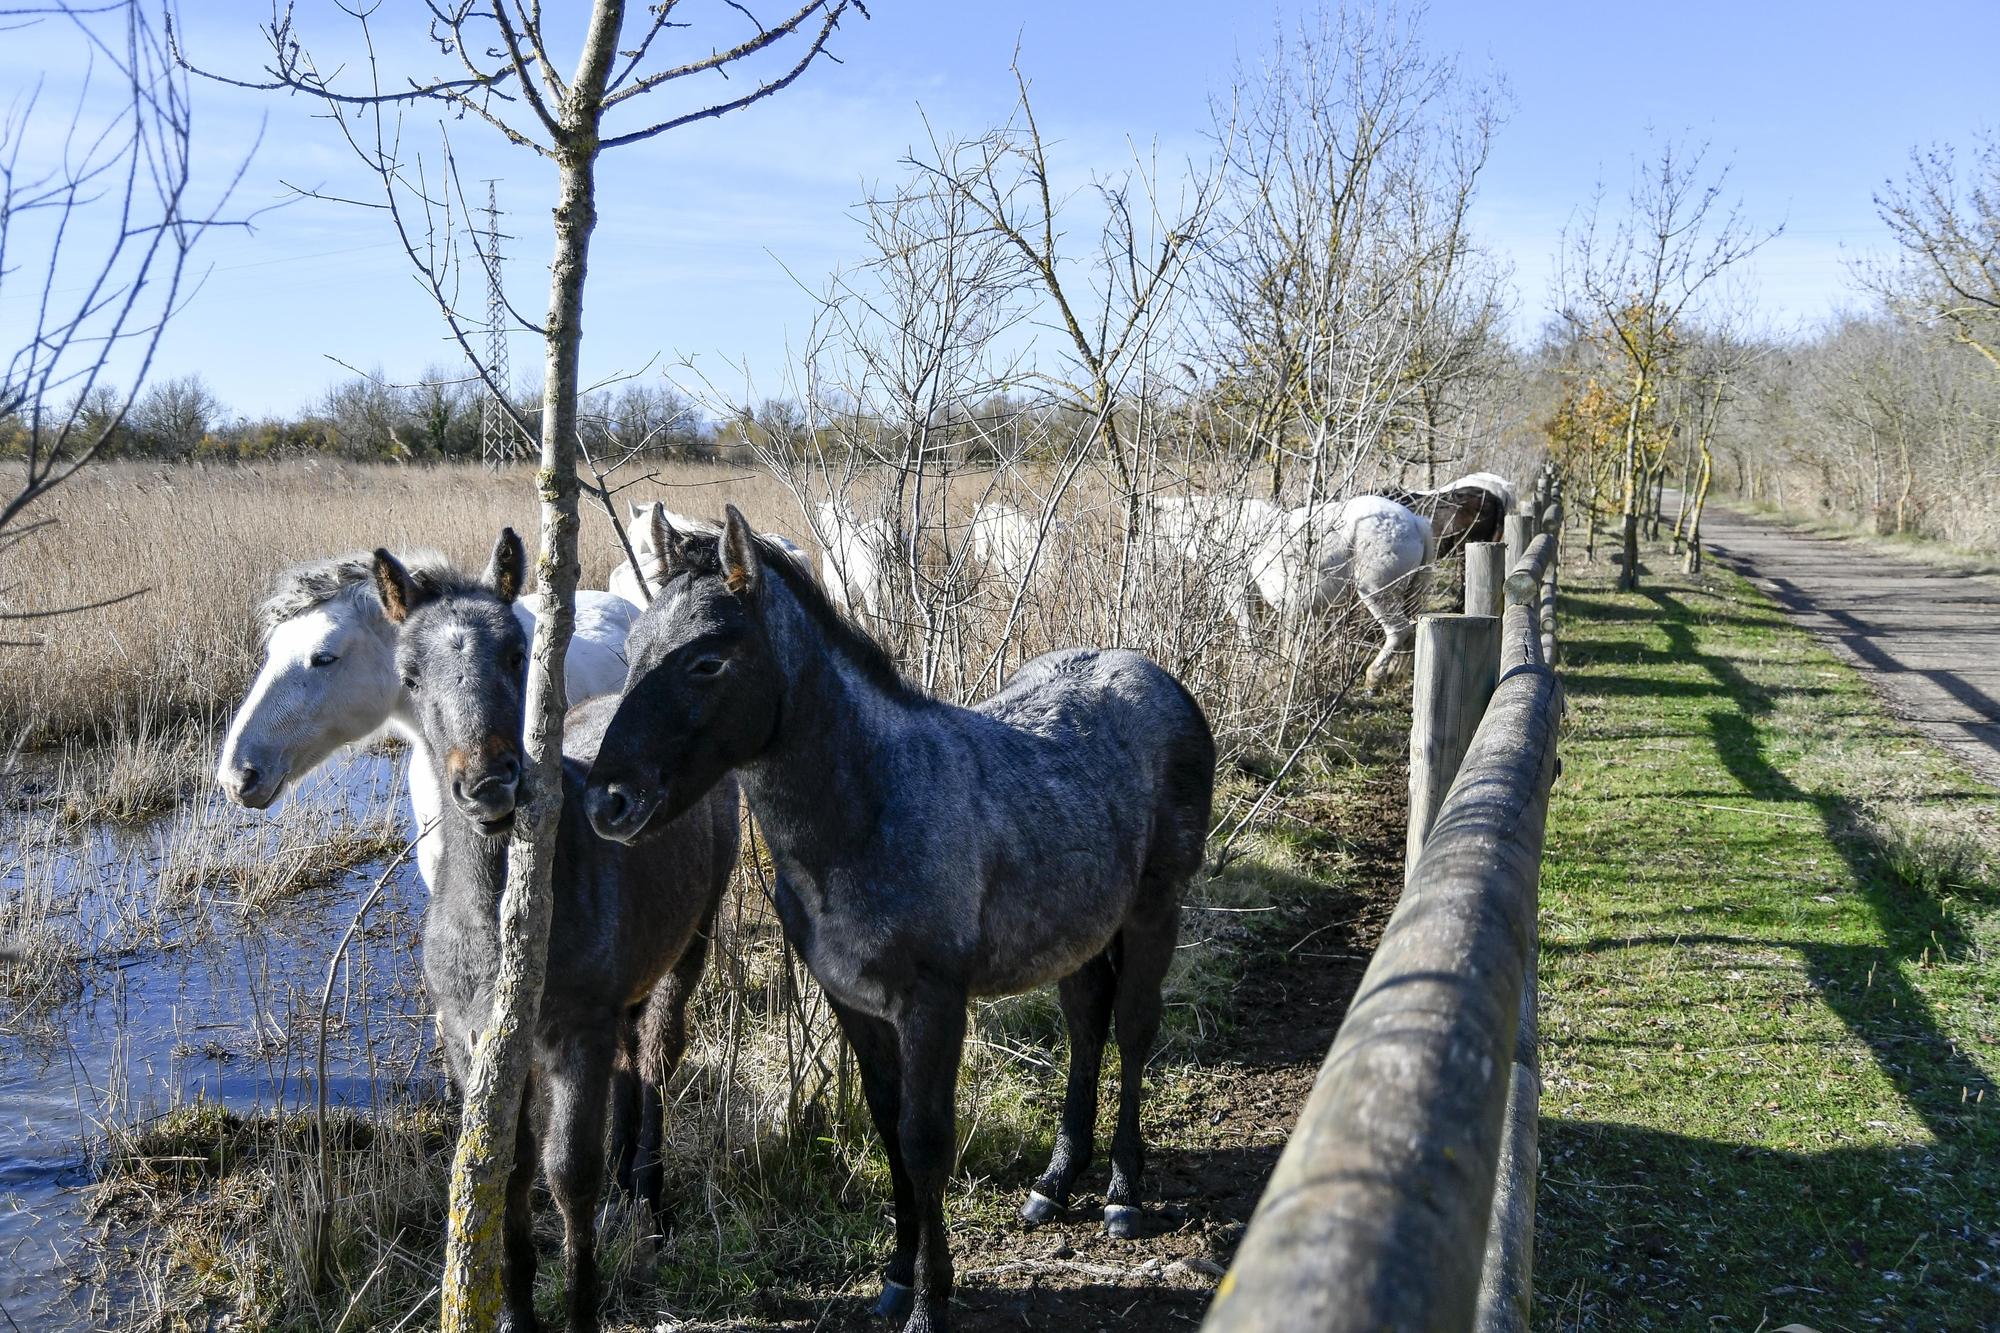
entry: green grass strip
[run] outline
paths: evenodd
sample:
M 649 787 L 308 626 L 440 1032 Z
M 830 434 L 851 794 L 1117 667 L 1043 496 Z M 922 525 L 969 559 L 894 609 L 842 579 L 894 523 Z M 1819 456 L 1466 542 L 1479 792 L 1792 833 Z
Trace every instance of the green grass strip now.
M 1638 593 L 1614 593 L 1608 570 L 1570 569 L 1562 606 L 1569 709 L 1549 827 L 1542 893 L 1543 1158 L 1537 1259 L 1538 1327 L 1556 1329 L 2000 1329 L 2000 1037 L 2000 804 L 1993 793 L 1890 717 L 1858 673 L 1823 649 L 1743 580 L 1721 571 L 1683 578 L 1659 555 Z

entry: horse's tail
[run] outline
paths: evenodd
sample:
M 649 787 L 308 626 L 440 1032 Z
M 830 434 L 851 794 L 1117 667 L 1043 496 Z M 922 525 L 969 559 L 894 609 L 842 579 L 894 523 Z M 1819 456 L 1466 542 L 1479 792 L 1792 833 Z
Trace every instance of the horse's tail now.
M 1183 880 L 1202 864 L 1212 812 L 1217 752 L 1212 729 L 1201 705 L 1181 681 L 1163 668 L 1157 668 L 1176 696 L 1185 715 L 1184 724 L 1174 728 L 1168 736 L 1162 781 L 1161 836 L 1154 849 L 1153 864 L 1161 871 Z

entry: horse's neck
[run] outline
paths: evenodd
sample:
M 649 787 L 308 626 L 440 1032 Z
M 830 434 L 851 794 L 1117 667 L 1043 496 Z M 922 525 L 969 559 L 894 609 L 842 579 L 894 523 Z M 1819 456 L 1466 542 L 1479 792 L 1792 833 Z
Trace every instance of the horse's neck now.
M 828 645 L 803 609 L 789 603 L 781 624 L 781 667 L 786 684 L 777 730 L 765 751 L 740 771 L 744 792 L 765 833 L 780 855 L 811 868 L 835 861 L 854 843 L 869 840 L 898 786 L 923 785 L 924 774 L 909 771 L 908 755 L 893 769 L 888 757 L 900 751 L 899 738 L 914 719 L 912 702 L 886 692 L 864 669 Z
M 436 764 L 406 702 L 400 702 L 385 724 L 385 728 L 405 741 L 409 748 L 407 782 L 414 823 L 417 830 L 416 857 L 420 875 L 429 889 L 436 890 L 444 844 L 440 824 L 444 814 L 443 791 Z
M 486 837 L 468 820 L 450 812 L 441 812 L 432 834 L 436 849 L 435 869 L 429 880 L 432 897 L 426 921 L 434 926 L 443 924 L 455 933 L 471 933 L 480 938 L 498 938 L 498 900 L 505 882 L 507 839 Z

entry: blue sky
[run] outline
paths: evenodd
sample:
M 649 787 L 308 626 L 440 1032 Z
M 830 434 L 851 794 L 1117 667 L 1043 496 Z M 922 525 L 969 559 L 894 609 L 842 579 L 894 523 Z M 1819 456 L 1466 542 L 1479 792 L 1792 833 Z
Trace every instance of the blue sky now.
M 1225 91 L 1237 61 L 1255 62 L 1299 5 L 1024 0 L 1007 6 L 934 0 L 874 0 L 872 22 L 852 21 L 835 42 L 843 63 L 818 66 L 786 94 L 722 121 L 699 125 L 607 158 L 585 320 L 592 374 L 693 357 L 717 384 L 774 389 L 810 315 L 809 285 L 859 253 L 850 207 L 873 184 L 897 176 L 896 162 L 929 119 L 946 130 L 972 132 L 1007 115 L 1013 97 L 1008 63 L 1018 40 L 1044 130 L 1077 180 L 1128 161 L 1132 143 L 1172 161 L 1203 150 L 1210 96 Z M 1662 135 L 1708 141 L 1755 224 L 1786 227 L 1749 274 L 1761 319 L 1774 327 L 1808 326 L 1855 297 L 1847 265 L 1884 247 L 1870 197 L 1920 143 L 1967 143 L 1983 124 L 1955 52 L 1990 52 L 2000 41 L 2000 5 L 1967 1 L 1887 6 L 1877 3 L 1495 4 L 1440 0 L 1422 18 L 1428 47 L 1507 87 L 1506 110 L 1475 216 L 1481 237 L 1514 268 L 1517 331 L 1525 338 L 1545 318 L 1557 237 L 1601 180 L 1619 196 L 1639 155 Z M 264 214 L 253 231 L 212 235 L 200 256 L 209 273 L 161 355 L 160 373 L 200 372 L 239 413 L 292 410 L 346 374 L 330 358 L 403 376 L 454 356 L 382 219 L 363 210 L 307 200 Z M 282 200 L 286 182 L 360 193 L 368 183 L 331 127 L 302 100 L 196 85 L 198 153 L 212 179 L 263 133 L 238 198 L 251 206 Z M 553 170 L 470 124 L 451 127 L 467 178 L 498 176 L 515 241 L 507 279 L 517 305 L 540 312 Z M 231 72 L 253 72 L 263 54 L 253 26 L 271 11 L 261 0 L 187 0 L 183 18 L 195 58 Z M 41 76 L 52 94 L 72 85 L 74 41 L 56 25 L 0 36 L 0 106 Z M 305 0 L 300 25 L 333 58 L 350 39 L 337 13 Z M 412 120 L 409 133 L 437 139 L 435 117 Z M 687 0 L 698 19 L 721 9 L 711 0 Z M 516 368 L 534 349 L 517 341 Z

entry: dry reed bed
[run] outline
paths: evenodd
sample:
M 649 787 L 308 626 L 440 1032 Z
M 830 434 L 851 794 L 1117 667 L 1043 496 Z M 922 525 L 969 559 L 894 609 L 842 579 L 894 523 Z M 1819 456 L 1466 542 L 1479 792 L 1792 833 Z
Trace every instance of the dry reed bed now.
M 538 526 L 532 468 L 422 467 L 305 461 L 252 466 L 110 464 L 88 470 L 38 504 L 35 515 L 59 524 L 25 549 L 26 575 L 13 580 L 6 609 L 37 612 L 141 592 L 129 601 L 40 623 L 41 649 L 13 651 L 0 683 L 0 742 L 35 748 L 74 738 L 98 744 L 171 733 L 187 719 L 211 728 L 238 701 L 258 662 L 251 613 L 277 572 L 292 563 L 361 548 L 429 546 L 475 569 L 481 567 L 501 526 L 512 525 L 532 542 Z M 703 513 L 731 498 L 776 531 L 803 530 L 789 496 L 767 478 L 738 468 L 680 464 L 631 493 L 664 496 Z M 618 548 L 602 511 L 587 503 L 582 540 L 585 586 L 603 587 Z

